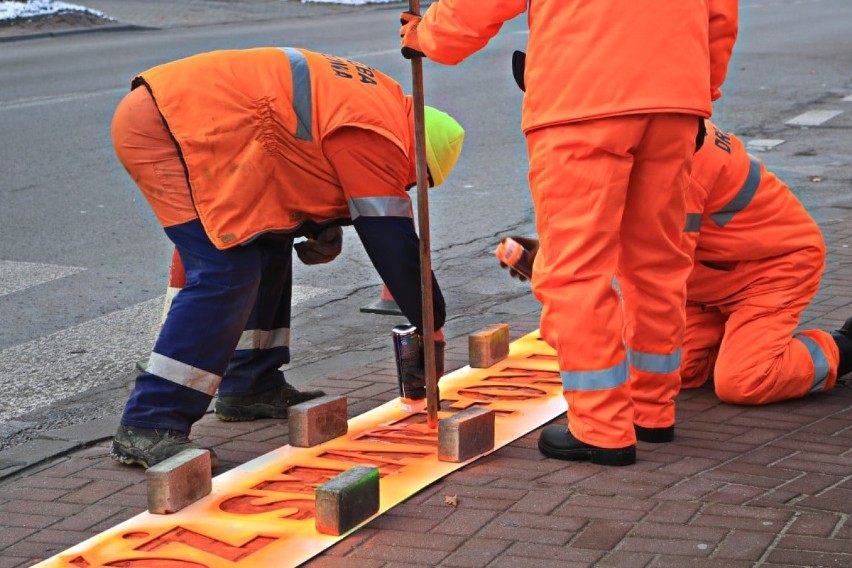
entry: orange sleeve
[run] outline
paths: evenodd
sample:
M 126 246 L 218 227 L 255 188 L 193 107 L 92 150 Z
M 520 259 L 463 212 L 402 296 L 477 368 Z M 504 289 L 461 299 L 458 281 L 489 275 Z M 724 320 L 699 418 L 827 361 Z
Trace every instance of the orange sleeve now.
M 406 189 L 415 179 L 414 166 L 402 150 L 395 144 L 383 136 L 373 131 L 356 127 L 344 127 L 333 132 L 324 139 L 322 145 L 324 154 L 334 168 L 347 199 L 362 197 L 391 196 L 408 196 Z
M 709 30 L 711 69 L 711 98 L 715 101 L 721 97 L 721 87 L 726 77 L 729 63 L 738 32 L 738 0 L 710 0 L 710 15 Z
M 417 31 L 420 47 L 429 59 L 442 64 L 454 65 L 485 46 L 500 30 L 504 22 L 517 16 L 526 10 L 528 0 L 441 0 L 431 4 L 425 13 Z

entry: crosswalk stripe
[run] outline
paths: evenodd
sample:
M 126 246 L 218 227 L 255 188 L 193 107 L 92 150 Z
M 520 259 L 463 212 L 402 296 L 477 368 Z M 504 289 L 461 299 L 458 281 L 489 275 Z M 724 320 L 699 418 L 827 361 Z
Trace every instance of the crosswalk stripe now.
M 785 124 L 796 126 L 816 126 L 821 124 L 842 113 L 844 111 L 838 110 L 815 110 L 811 111 L 808 111 L 785 122 Z
M 155 341 L 165 296 L 161 296 L 31 341 L 0 351 L 0 400 L 0 425 L 12 418 L 49 405 L 133 372 L 135 362 L 148 355 Z M 305 286 L 293 286 L 292 307 L 330 290 Z
M 69 276 L 84 270 L 84 268 L 35 263 L 0 260 L 0 296 L 5 295 L 54 280 Z

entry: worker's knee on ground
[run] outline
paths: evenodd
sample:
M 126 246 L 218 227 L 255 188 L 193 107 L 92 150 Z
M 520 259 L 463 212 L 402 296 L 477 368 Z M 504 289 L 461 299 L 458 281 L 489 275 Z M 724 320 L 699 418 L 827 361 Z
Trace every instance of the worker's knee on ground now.
M 719 373 L 718 370 L 714 378 L 714 386 L 717 397 L 723 402 L 731 404 L 746 405 L 753 405 L 760 404 L 763 390 L 762 386 L 765 375 L 761 374 L 743 374 L 735 375 L 727 373 Z
M 711 366 L 712 362 L 710 358 L 706 358 L 692 359 L 685 362 L 681 368 L 681 389 L 694 389 L 702 387 L 706 383 L 710 376 L 711 372 Z

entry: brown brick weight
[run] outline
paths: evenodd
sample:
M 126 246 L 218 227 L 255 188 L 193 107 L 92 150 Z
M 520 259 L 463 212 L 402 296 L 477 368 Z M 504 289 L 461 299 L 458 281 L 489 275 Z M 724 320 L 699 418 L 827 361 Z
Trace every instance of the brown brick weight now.
M 211 464 L 210 451 L 202 449 L 187 449 L 151 467 L 146 470 L 148 509 L 152 514 L 165 514 L 174 513 L 197 501 L 210 493 L 212 489 Z
M 343 472 L 317 488 L 315 494 L 316 530 L 322 534 L 341 535 L 378 512 L 380 506 L 379 491 L 379 468 L 366 466 L 355 466 Z
M 469 335 L 469 365 L 473 368 L 486 368 L 490 367 L 508 356 L 509 352 L 509 328 L 508 324 L 497 324 L 476 332 Z
M 312 447 L 348 433 L 347 401 L 346 397 L 324 396 L 288 408 L 289 437 L 290 445 L 297 447 Z
M 438 426 L 438 461 L 459 463 L 491 450 L 494 446 L 495 432 L 495 413 L 485 408 L 479 407 L 472 407 L 451 417 L 440 420 Z

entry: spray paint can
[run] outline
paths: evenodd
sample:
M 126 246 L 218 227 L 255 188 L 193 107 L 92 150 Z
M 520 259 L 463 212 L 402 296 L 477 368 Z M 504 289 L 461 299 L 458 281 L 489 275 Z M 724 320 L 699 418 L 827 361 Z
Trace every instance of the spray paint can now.
M 527 279 L 531 279 L 532 269 L 532 264 L 530 256 L 530 252 L 514 239 L 508 237 L 502 240 L 495 251 L 495 254 L 502 263 L 510 267 Z
M 410 324 L 396 325 L 392 330 L 392 337 L 397 370 L 400 401 L 403 410 L 410 413 L 420 412 L 425 408 L 426 400 L 426 392 L 425 377 L 419 378 L 411 373 L 411 369 L 417 369 L 421 375 L 424 369 L 423 360 L 423 352 L 420 337 L 417 333 L 416 327 Z

